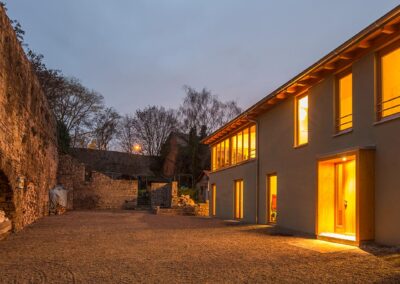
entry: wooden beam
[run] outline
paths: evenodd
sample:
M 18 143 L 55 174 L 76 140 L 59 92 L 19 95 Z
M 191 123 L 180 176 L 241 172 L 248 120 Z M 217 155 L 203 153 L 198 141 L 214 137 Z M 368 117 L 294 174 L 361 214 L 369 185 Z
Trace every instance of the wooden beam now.
M 273 105 L 277 103 L 278 99 L 274 98 L 272 98 L 266 102 L 270 105 Z
M 371 47 L 371 42 L 367 40 L 360 42 L 358 46 L 360 48 L 366 49 L 367 48 Z
M 325 64 L 323 67 L 324 69 L 329 70 L 334 70 L 336 68 L 336 64 L 334 63 L 327 63 L 329 64 Z
M 286 89 L 286 93 L 291 94 L 295 93 L 297 88 L 296 86 L 292 86 Z
M 308 85 L 307 82 L 307 80 L 303 80 L 305 81 L 299 81 L 297 84 L 297 86 L 302 87 L 304 87 Z
M 396 32 L 396 30 L 395 26 L 384 26 L 386 27 L 382 28 L 381 32 L 385 34 L 392 34 Z
M 283 92 L 276 95 L 277 100 L 278 99 L 286 99 L 288 97 L 287 93 Z
M 344 54 L 340 54 L 339 57 L 340 59 L 345 60 L 351 60 L 354 56 L 350 53 L 342 53 Z

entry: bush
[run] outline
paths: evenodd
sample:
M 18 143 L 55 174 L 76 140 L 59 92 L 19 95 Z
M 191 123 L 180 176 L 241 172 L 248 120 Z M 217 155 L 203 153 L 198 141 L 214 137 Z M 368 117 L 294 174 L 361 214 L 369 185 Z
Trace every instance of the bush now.
M 198 200 L 198 194 L 197 189 L 193 188 L 181 187 L 178 190 L 178 195 L 189 195 L 191 199 L 192 199 L 197 202 Z

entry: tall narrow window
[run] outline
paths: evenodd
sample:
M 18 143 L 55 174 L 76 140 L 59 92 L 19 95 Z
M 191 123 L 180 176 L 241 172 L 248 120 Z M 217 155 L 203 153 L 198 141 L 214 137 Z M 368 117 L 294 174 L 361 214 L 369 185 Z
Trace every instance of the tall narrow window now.
M 225 144 L 223 140 L 220 144 L 221 144 L 221 153 L 220 151 L 221 158 L 221 162 L 220 166 L 222 169 L 225 165 Z
M 379 71 L 380 78 L 379 82 L 380 86 L 380 89 L 377 108 L 378 112 L 378 119 L 390 116 L 396 114 L 400 113 L 400 48 L 398 42 L 394 47 L 390 47 L 382 52 L 380 58 L 380 73 Z
M 234 215 L 235 219 L 242 219 L 243 217 L 243 180 L 236 180 L 234 184 L 234 203 L 235 207 L 234 208 Z
M 249 128 L 247 128 L 243 130 L 243 160 L 248 160 L 249 158 Z
M 215 216 L 216 216 L 216 199 L 217 201 L 216 196 L 216 185 L 214 184 L 212 184 L 212 193 L 211 191 L 212 197 L 212 215 Z
M 305 95 L 300 97 L 296 98 L 296 115 L 295 136 L 295 145 L 297 146 L 302 145 L 308 143 L 308 95 Z
M 250 158 L 255 158 L 256 156 L 256 126 L 254 125 L 250 127 Z
M 221 152 L 220 154 L 221 149 L 221 145 L 219 142 L 216 147 L 216 165 L 217 169 L 220 168 L 221 164 Z
M 231 143 L 232 147 L 231 145 L 232 150 L 231 151 L 231 162 L 233 165 L 237 163 L 237 135 L 234 135 L 231 140 Z
M 226 139 L 224 143 L 225 143 L 225 166 L 229 166 L 230 164 L 230 139 Z
M 217 168 L 216 162 L 217 150 L 216 152 L 217 148 L 218 147 L 214 146 L 212 148 L 212 170 L 216 170 Z
M 344 75 L 337 78 L 337 109 L 336 111 L 337 115 L 336 122 L 338 132 L 352 128 L 353 123 L 352 106 L 352 73 L 348 73 Z
M 238 163 L 242 161 L 243 159 L 243 137 L 242 132 L 239 132 L 237 136 L 237 161 Z
M 268 221 L 272 223 L 276 223 L 277 217 L 277 176 L 278 175 L 274 174 L 273 175 L 269 175 L 267 178 L 267 189 L 269 194 L 268 195 Z

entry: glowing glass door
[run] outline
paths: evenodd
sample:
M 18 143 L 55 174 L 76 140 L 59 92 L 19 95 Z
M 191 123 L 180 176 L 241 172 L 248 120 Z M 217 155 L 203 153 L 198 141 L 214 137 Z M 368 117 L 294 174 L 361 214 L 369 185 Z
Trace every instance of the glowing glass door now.
M 277 219 L 277 175 L 269 175 L 267 179 L 267 188 L 269 193 L 268 196 L 268 221 L 271 223 L 276 223 Z
M 342 162 L 335 164 L 335 233 L 350 235 L 355 235 L 356 204 L 356 164 L 355 160 L 350 160 L 352 161 Z
M 243 217 L 243 180 L 237 180 L 236 182 L 235 180 L 234 191 L 234 205 L 235 203 L 234 210 L 234 218 L 237 219 L 242 219 Z

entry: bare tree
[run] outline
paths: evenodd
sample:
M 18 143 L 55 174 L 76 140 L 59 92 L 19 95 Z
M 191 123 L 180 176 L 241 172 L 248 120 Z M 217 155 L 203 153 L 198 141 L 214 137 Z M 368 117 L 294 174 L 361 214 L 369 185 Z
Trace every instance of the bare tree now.
M 163 145 L 171 132 L 176 129 L 178 123 L 175 112 L 172 110 L 167 110 L 163 107 L 149 106 L 142 110 L 137 110 L 134 117 L 133 124 L 133 129 L 134 127 L 136 137 L 141 145 L 143 153 L 149 155 L 160 155 L 162 145 Z
M 192 88 L 187 86 L 185 86 L 186 97 L 184 99 L 182 104 L 179 109 L 180 118 L 185 132 L 189 132 L 193 127 L 197 127 L 198 130 L 205 127 L 207 131 L 205 132 L 208 134 L 212 132 L 239 114 L 240 114 L 241 110 L 235 101 L 221 102 L 216 95 L 212 95 L 210 91 L 204 88 L 199 92 Z
M 62 75 L 61 71 L 47 68 L 43 61 L 43 55 L 37 54 L 29 49 L 28 54 L 33 69 L 37 75 L 43 90 L 48 100 L 49 104 L 55 115 L 58 121 L 64 124 L 68 132 L 74 136 L 74 132 L 79 132 L 91 125 L 91 121 L 96 113 L 97 112 L 103 109 L 103 96 L 98 93 L 83 86 L 79 80 L 75 78 L 68 78 Z
M 134 147 L 137 142 L 137 139 L 135 134 L 134 121 L 134 117 L 131 115 L 125 115 L 121 120 L 117 135 L 118 140 L 120 148 L 125 152 L 129 153 L 133 153 L 135 152 Z
M 109 150 L 109 146 L 110 142 L 114 139 L 117 133 L 120 116 L 113 108 L 107 108 L 99 112 L 95 115 L 93 126 L 94 128 L 92 132 L 93 133 L 93 137 L 96 141 L 97 149 L 102 150 Z
M 91 121 L 96 113 L 103 109 L 103 96 L 95 91 L 89 90 L 85 87 L 75 78 L 64 78 L 63 86 L 59 89 L 57 89 L 54 96 L 49 101 L 50 104 L 58 120 L 63 122 L 66 126 L 68 131 L 71 131 L 76 128 L 90 127 Z
M 236 101 L 228 101 L 224 103 L 222 101 L 220 107 L 221 112 L 220 115 L 221 121 L 220 125 L 217 126 L 220 127 L 228 122 L 237 116 L 242 112 L 241 108 L 238 106 Z M 217 129 L 212 129 L 215 130 Z

